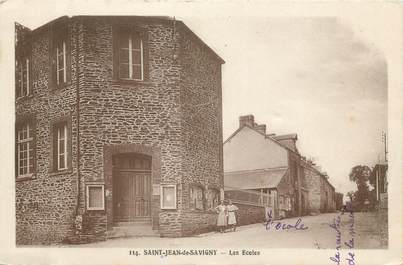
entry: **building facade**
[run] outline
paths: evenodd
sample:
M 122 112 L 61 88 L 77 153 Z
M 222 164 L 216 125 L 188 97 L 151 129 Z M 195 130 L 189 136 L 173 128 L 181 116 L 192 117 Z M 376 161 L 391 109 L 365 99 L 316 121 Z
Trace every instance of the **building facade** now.
M 222 139 L 221 65 L 225 62 L 182 22 L 164 17 L 126 17 L 78 16 L 58 18 L 32 31 L 16 23 L 16 232 L 17 244 L 45 244 L 64 241 L 72 242 L 103 240 L 130 227 L 132 232 L 147 231 L 165 237 L 178 237 L 209 230 L 215 225 L 215 214 L 212 210 L 217 203 L 220 190 L 223 186 Z
M 343 193 L 336 192 L 335 196 L 336 198 L 335 204 L 336 206 L 336 210 L 341 210 L 344 204 L 343 201 L 343 195 L 344 197 Z
M 387 188 L 388 184 L 387 177 L 388 168 L 388 164 L 386 162 L 384 163 L 379 163 L 374 166 L 371 172 L 370 180 L 373 183 L 374 189 L 376 206 L 381 209 L 387 209 L 388 207 L 388 195 Z
M 260 192 L 267 197 L 267 206 L 273 209 L 276 217 L 288 217 L 335 211 L 335 190 L 324 173 L 320 172 L 313 164 L 300 154 L 296 145 L 298 138 L 296 134 L 278 135 L 266 133 L 266 125 L 260 125 L 255 122 L 253 114 L 239 117 L 239 127 L 224 143 L 224 184 L 227 194 L 231 190 L 233 194 L 238 190 L 246 190 Z
M 266 134 L 266 125 L 260 125 L 255 123 L 253 114 L 239 117 L 239 127 L 224 143 L 224 185 L 226 190 L 235 190 L 239 189 L 256 191 L 268 196 L 267 206 L 273 209 L 276 218 L 281 217 L 301 216 L 308 213 L 308 194 L 305 181 L 300 163 L 300 156 L 296 148 L 295 143 L 297 137 L 295 134 L 280 136 L 276 136 L 272 134 Z
M 309 194 L 309 204 L 310 214 L 314 214 L 313 215 L 321 213 L 332 212 L 336 210 L 336 194 L 335 189 L 329 181 L 327 174 L 321 171 L 313 162 L 308 160 L 303 160 L 304 169 L 304 173 L 306 181 Z

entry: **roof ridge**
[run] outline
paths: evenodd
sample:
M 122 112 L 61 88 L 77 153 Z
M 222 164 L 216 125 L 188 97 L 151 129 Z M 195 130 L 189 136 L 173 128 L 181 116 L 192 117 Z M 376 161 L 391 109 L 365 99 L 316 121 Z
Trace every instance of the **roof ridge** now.
M 285 170 L 289 169 L 289 166 L 282 166 L 280 167 L 267 168 L 255 169 L 246 170 L 230 171 L 224 172 L 224 174 L 229 173 L 227 174 L 235 173 L 239 173 L 256 172 L 262 172 L 267 171 L 265 172 L 280 170 Z

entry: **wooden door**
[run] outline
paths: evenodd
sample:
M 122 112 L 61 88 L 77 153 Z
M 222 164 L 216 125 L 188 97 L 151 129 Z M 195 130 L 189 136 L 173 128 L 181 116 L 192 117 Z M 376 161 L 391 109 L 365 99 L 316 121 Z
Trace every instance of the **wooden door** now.
M 126 155 L 117 157 L 114 164 L 113 189 L 114 219 L 117 222 L 123 222 L 141 220 L 141 218 L 150 217 L 151 191 L 151 180 L 150 159 L 144 156 L 130 155 Z

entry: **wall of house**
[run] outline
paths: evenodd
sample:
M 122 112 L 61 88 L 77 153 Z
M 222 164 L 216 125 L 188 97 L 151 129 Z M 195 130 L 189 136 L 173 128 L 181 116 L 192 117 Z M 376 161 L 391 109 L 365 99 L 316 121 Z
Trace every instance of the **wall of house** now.
M 335 197 L 335 191 L 334 189 L 322 175 L 321 177 L 321 212 L 332 212 L 336 210 Z
M 314 169 L 312 167 L 306 166 L 304 169 L 305 178 L 307 186 L 309 199 L 309 208 L 311 214 L 317 214 L 321 212 L 331 212 L 336 210 L 336 197 L 334 188 L 330 185 L 328 181 Z M 327 197 L 325 196 L 327 192 Z
M 309 203 L 309 213 L 312 214 L 316 214 L 320 213 L 321 207 L 321 190 L 320 179 L 320 175 L 315 172 L 312 168 L 308 167 L 304 167 L 304 174 L 307 187 L 308 191 Z
M 65 88 L 55 89 L 49 83 L 50 65 L 49 57 L 50 41 L 50 26 L 45 26 L 32 33 L 31 74 L 31 88 L 33 92 L 32 96 L 16 100 L 16 121 L 18 122 L 20 118 L 29 115 L 36 120 L 35 140 L 36 144 L 35 160 L 36 172 L 33 179 L 16 180 L 16 244 L 48 244 L 52 242 L 59 242 L 73 232 L 73 221 L 75 217 L 75 207 L 77 203 L 77 176 L 76 145 L 77 141 L 76 134 L 77 130 L 76 123 L 76 77 L 76 56 L 77 49 L 74 37 L 79 26 L 77 23 L 70 23 L 69 29 L 72 35 L 70 39 L 71 55 L 71 81 Z M 68 117 L 71 121 L 72 147 L 71 151 L 72 155 L 71 167 L 66 171 L 53 173 L 51 165 L 51 154 L 50 150 L 52 123 L 63 117 Z
M 335 195 L 335 200 L 336 198 L 335 204 L 336 210 L 340 210 L 343 204 L 343 194 L 341 193 L 336 192 Z
M 80 153 L 80 191 L 79 212 L 84 215 L 83 233 L 96 236 L 97 240 L 106 239 L 106 230 L 111 228 L 112 182 L 110 156 L 115 153 L 136 151 L 153 156 L 152 184 L 157 186 L 152 195 L 152 216 L 153 228 L 159 230 L 161 236 L 177 236 L 197 232 L 190 224 L 182 225 L 196 216 L 204 220 L 211 220 L 204 224 L 199 224 L 201 229 L 210 229 L 212 221 L 210 212 L 188 213 L 188 183 L 198 182 L 219 189 L 223 185 L 222 166 L 221 87 L 221 62 L 209 56 L 198 46 L 197 41 L 187 51 L 183 45 L 188 36 L 181 36 L 179 27 L 174 29 L 174 21 L 132 19 L 124 18 L 124 23 L 133 23 L 147 34 L 147 80 L 140 82 L 124 82 L 113 79 L 113 53 L 112 24 L 119 20 L 102 17 L 74 17 L 69 20 L 73 28 L 71 37 L 72 63 L 71 85 L 59 91 L 49 91 L 48 82 L 49 48 L 47 30 L 43 30 L 35 38 L 33 47 L 34 77 L 34 97 L 17 103 L 17 115 L 36 112 L 37 126 L 37 179 L 16 182 L 17 224 L 17 242 L 25 244 L 59 242 L 73 233 L 77 201 L 77 167 L 76 84 L 79 88 Z M 49 174 L 50 121 L 64 115 L 72 115 L 72 168 L 69 172 L 55 175 Z M 85 186 L 92 183 L 105 183 L 106 211 L 86 211 Z M 158 190 L 160 184 L 177 184 L 177 210 L 160 210 Z M 79 62 L 79 75 L 75 73 L 77 58 Z M 216 101 L 211 106 L 206 100 Z M 176 52 L 184 57 L 177 59 Z M 196 78 L 200 74 L 204 77 Z M 32 204 L 36 207 L 27 207 Z
M 269 138 L 267 138 L 263 135 L 248 127 L 243 127 L 236 135 L 224 143 L 224 172 L 259 169 L 281 167 L 288 166 L 287 150 Z
M 287 172 L 283 177 L 277 187 L 277 197 L 279 216 L 286 217 L 296 216 L 297 214 L 297 210 L 294 203 L 298 194 L 296 193 L 292 183 L 292 179 L 289 172 Z M 285 203 L 284 202 L 282 207 L 280 201 L 280 196 L 283 196 L 283 198 L 290 198 L 291 205 L 291 209 L 287 207 Z M 280 212 L 283 211 L 283 213 Z
M 221 67 L 221 62 L 212 54 L 208 51 L 206 47 L 198 41 L 194 35 L 181 25 L 179 32 L 180 47 L 178 53 L 181 70 L 180 81 L 181 91 L 180 95 L 182 128 L 181 135 L 183 140 L 182 151 L 182 168 L 183 176 L 182 180 L 183 192 L 182 201 L 184 210 L 182 214 L 183 233 L 187 235 L 193 233 L 197 233 L 212 229 L 215 225 L 215 221 L 210 211 L 195 212 L 190 209 L 189 204 L 190 199 L 189 189 L 193 184 L 204 188 L 204 194 L 210 189 L 220 190 L 223 186 L 222 115 Z

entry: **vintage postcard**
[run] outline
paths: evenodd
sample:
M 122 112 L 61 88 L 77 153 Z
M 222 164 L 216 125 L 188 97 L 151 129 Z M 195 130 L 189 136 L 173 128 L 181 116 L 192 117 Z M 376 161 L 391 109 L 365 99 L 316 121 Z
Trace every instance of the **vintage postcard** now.
M 8 1 L 0 3 L 1 20 L 2 140 L 2 156 L 3 176 L 1 180 L 2 232 L 0 264 L 367 264 L 402 264 L 402 98 L 401 9 L 397 2 L 321 2 L 205 1 Z

